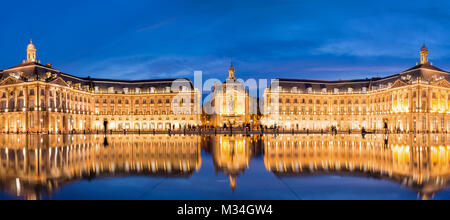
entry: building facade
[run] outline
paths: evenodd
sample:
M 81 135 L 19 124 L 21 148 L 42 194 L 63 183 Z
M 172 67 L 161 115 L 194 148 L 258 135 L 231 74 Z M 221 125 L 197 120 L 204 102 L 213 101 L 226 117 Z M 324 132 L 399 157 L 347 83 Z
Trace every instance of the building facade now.
M 179 129 L 189 126 L 197 126 L 201 124 L 201 94 L 188 79 L 181 79 L 143 80 L 139 81 L 96 79 L 88 77 L 83 78 L 63 73 L 53 68 L 51 64 L 43 65 L 36 59 L 36 49 L 31 41 L 27 48 L 27 59 L 21 64 L 5 70 L 0 71 L 1 78 L 0 83 L 0 132 L 15 132 L 60 133 L 75 131 L 93 132 L 106 129 L 110 131 L 145 131 Z
M 212 125 L 220 127 L 223 126 L 241 126 L 245 124 L 249 123 L 251 117 L 249 113 L 249 92 L 245 88 L 244 83 L 236 79 L 235 74 L 235 69 L 232 64 L 229 69 L 229 76 L 226 81 L 222 84 L 215 84 L 213 94 L 212 107 L 214 110 L 212 118 Z
M 304 80 L 290 79 L 277 79 L 265 93 L 264 115 L 261 122 L 265 126 L 307 131 L 325 131 L 334 128 L 341 131 L 358 131 L 362 130 L 381 131 L 387 130 L 409 132 L 448 132 L 450 128 L 449 118 L 450 92 L 450 74 L 434 66 L 428 61 L 428 50 L 424 45 L 420 52 L 420 62 L 414 67 L 398 74 L 388 77 L 359 80 L 339 81 Z
M 434 66 L 428 59 L 428 50 L 424 45 L 420 51 L 420 62 L 414 67 L 395 75 L 387 77 L 357 80 L 332 81 L 290 79 L 276 79 L 264 93 L 264 108 L 261 116 L 253 110 L 259 108 L 257 98 L 251 97 L 243 82 L 236 79 L 233 64 L 229 69 L 229 76 L 224 84 L 215 84 L 211 102 L 212 114 L 202 118 L 202 94 L 188 79 L 138 80 L 140 81 L 84 78 L 67 74 L 53 68 L 51 64 L 42 65 L 37 59 L 37 51 L 32 41 L 27 48 L 27 58 L 23 63 L 0 72 L 0 132 L 9 133 L 55 133 L 109 131 L 144 131 L 174 130 L 203 125 L 239 127 L 248 124 L 302 131 L 327 131 L 331 129 L 342 131 L 377 131 L 428 132 L 448 132 L 450 128 L 449 118 L 450 92 L 450 74 Z

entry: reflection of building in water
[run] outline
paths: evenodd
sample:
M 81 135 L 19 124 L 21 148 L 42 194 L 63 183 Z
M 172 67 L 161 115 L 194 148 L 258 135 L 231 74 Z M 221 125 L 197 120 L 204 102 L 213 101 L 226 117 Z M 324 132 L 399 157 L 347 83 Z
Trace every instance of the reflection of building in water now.
M 417 190 L 424 199 L 445 188 L 450 184 L 450 147 L 448 143 L 449 135 L 442 135 L 432 134 L 430 135 L 395 135 L 385 136 L 381 135 L 367 136 L 365 140 L 360 136 L 320 136 L 322 135 L 265 137 L 265 164 L 267 169 L 282 177 L 310 175 L 331 174 L 379 177 L 390 179 Z
M 150 176 L 188 177 L 201 166 L 201 151 L 200 146 L 201 138 L 197 136 L 177 136 L 169 138 L 165 136 L 112 136 L 107 138 L 108 145 L 104 146 L 104 136 L 48 136 L 2 135 L 0 139 L 0 188 L 4 188 L 8 191 L 13 192 L 18 196 L 33 199 L 39 198 L 44 191 L 50 193 L 61 186 L 82 179 L 89 179 L 98 177 L 140 175 Z
M 215 166 L 216 172 L 221 171 L 228 176 L 232 190 L 236 188 L 237 177 L 245 171 L 245 169 L 248 169 L 250 160 L 253 155 L 255 150 L 253 146 L 254 146 L 259 142 L 257 137 L 253 138 L 240 136 L 218 136 L 212 138 L 212 151 L 213 159 Z

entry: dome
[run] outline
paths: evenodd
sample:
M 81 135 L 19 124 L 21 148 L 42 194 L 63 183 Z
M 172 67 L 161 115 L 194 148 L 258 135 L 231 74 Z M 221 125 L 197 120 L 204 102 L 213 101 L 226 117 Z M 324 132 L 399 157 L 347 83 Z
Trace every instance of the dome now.
M 232 62 L 228 71 L 229 73 L 229 78 L 231 79 L 235 79 L 235 67 L 234 69 Z
M 36 49 L 33 43 L 32 44 L 32 40 L 31 38 L 30 43 L 27 47 L 27 50 L 36 50 Z
M 421 51 L 428 51 L 428 49 L 425 44 L 424 44 L 421 49 Z
M 231 64 L 229 68 L 229 71 L 235 72 L 235 69 L 232 63 Z

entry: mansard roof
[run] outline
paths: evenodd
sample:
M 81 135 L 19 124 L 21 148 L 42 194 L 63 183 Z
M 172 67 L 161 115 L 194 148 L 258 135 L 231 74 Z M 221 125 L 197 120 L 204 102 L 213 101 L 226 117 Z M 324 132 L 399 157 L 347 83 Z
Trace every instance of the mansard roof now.
M 51 82 L 58 78 L 63 79 L 66 83 L 70 83 L 74 84 L 78 83 L 82 86 L 88 86 L 92 89 L 94 87 L 99 87 L 100 90 L 105 90 L 113 86 L 116 91 L 120 92 L 120 90 L 125 88 L 132 89 L 138 88 L 143 89 L 154 88 L 158 90 L 164 89 L 167 87 L 171 87 L 173 82 L 180 79 L 164 79 L 142 80 L 124 80 L 104 79 L 85 77 L 79 77 L 69 74 L 64 73 L 52 67 L 32 62 L 34 63 L 26 63 L 20 64 L 5 70 L 0 70 L 1 81 L 13 74 L 19 76 L 24 81 L 44 80 L 48 82 Z M 192 82 L 187 79 L 181 79 L 187 81 L 190 86 L 190 90 L 194 88 Z M 52 75 L 56 74 L 55 77 L 48 77 L 49 74 Z
M 339 89 L 339 91 L 346 91 L 350 88 L 357 92 L 365 88 L 369 91 L 381 88 L 387 88 L 394 85 L 398 80 L 408 85 L 409 82 L 418 80 L 431 82 L 444 79 L 450 82 L 450 75 L 449 73 L 430 64 L 419 64 L 414 67 L 395 75 L 379 78 L 373 78 L 350 80 L 338 80 L 334 81 L 299 79 L 277 79 L 272 85 L 273 87 L 277 81 L 281 88 L 286 91 L 296 88 L 299 90 L 306 90 L 310 87 L 313 91 L 320 92 L 325 88 L 329 91 L 333 91 L 335 89 Z
M 429 63 L 425 63 L 427 64 L 419 64 L 405 71 L 407 71 L 419 69 L 426 69 L 438 71 L 445 72 L 447 72 L 441 69 L 436 67 Z

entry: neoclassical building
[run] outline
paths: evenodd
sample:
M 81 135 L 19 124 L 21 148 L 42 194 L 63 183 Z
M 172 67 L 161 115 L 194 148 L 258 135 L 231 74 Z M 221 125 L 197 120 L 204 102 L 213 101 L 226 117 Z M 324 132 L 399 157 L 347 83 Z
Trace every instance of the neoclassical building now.
M 132 176 L 175 178 L 186 178 L 192 175 L 201 168 L 201 136 L 174 136 L 168 139 L 166 135 L 111 135 L 105 140 L 104 135 L 37 135 L 13 134 L 0 136 L 0 190 L 12 193 L 18 197 L 28 199 L 39 199 L 43 196 L 49 196 L 60 188 L 85 179 Z
M 413 132 L 449 132 L 450 74 L 434 66 L 428 59 L 428 50 L 424 45 L 420 51 L 420 62 L 414 67 L 393 76 L 358 80 L 332 81 L 289 79 L 276 79 L 264 93 L 264 108 L 261 120 L 254 110 L 258 103 L 245 88 L 245 84 L 235 78 L 235 68 L 231 65 L 228 79 L 222 84 L 216 84 L 213 91 L 211 105 L 214 111 L 211 117 L 202 117 L 202 94 L 188 79 L 138 80 L 140 81 L 84 78 L 67 74 L 53 68 L 51 64 L 42 65 L 37 59 L 35 46 L 31 41 L 27 48 L 27 58 L 23 63 L 0 72 L 0 132 L 11 132 L 64 133 L 72 131 L 98 131 L 106 129 L 113 131 L 146 131 L 176 129 L 207 124 L 219 127 L 226 125 L 240 126 L 248 123 L 259 124 L 303 131 L 326 131 L 332 127 L 342 131 L 359 131 L 363 129 L 371 131 L 379 131 L 383 130 Z
M 178 129 L 187 126 L 196 126 L 201 124 L 201 94 L 188 79 L 179 79 L 144 80 L 140 81 L 99 79 L 87 77 L 83 78 L 67 74 L 53 68 L 51 64 L 43 65 L 37 59 L 35 46 L 31 41 L 27 48 L 27 58 L 23 63 L 8 69 L 0 71 L 0 132 L 27 132 L 52 133 L 76 131 L 93 131 L 106 129 L 114 131 L 121 131 L 125 130 L 136 131 Z
M 424 45 L 420 51 L 420 62 L 415 66 L 398 74 L 383 78 L 376 78 L 359 80 L 333 81 L 286 79 L 278 79 L 274 81 L 270 88 L 265 91 L 265 100 L 264 115 L 261 123 L 268 126 L 275 126 L 287 129 L 306 130 L 314 131 L 327 130 L 334 127 L 341 131 L 348 130 L 358 131 L 364 129 L 374 131 L 379 131 L 387 129 L 391 131 L 420 132 L 448 132 L 450 128 L 449 118 L 450 92 L 450 74 L 434 66 L 428 59 L 428 50 Z
M 214 110 L 212 117 L 212 125 L 221 127 L 225 125 L 240 126 L 248 123 L 250 119 L 249 108 L 249 92 L 245 88 L 244 83 L 236 79 L 235 74 L 235 69 L 232 64 L 229 69 L 229 76 L 223 84 L 215 84 L 213 92 L 212 107 Z

